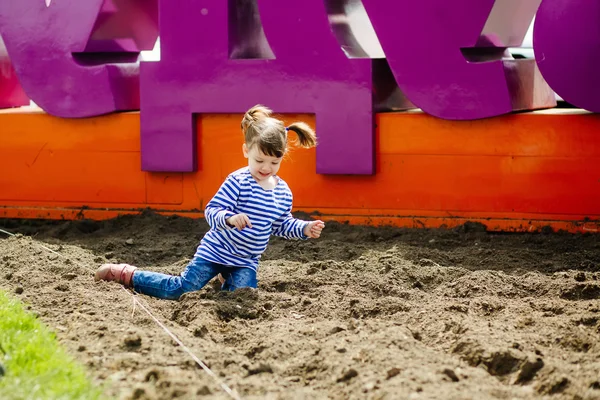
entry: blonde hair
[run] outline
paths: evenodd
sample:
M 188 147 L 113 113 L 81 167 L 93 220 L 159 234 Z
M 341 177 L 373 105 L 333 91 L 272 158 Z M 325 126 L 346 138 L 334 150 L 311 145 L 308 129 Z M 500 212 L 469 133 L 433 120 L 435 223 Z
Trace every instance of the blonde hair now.
M 283 157 L 287 151 L 288 135 L 288 131 L 292 131 L 296 133 L 298 137 L 296 144 L 301 147 L 308 148 L 317 146 L 316 135 L 313 129 L 303 122 L 296 122 L 286 127 L 282 121 L 272 117 L 271 118 L 272 110 L 267 107 L 260 105 L 256 105 L 246 112 L 241 123 L 241 128 L 245 138 L 245 142 L 248 149 L 252 148 L 254 145 L 258 145 L 260 150 L 263 154 L 275 157 Z

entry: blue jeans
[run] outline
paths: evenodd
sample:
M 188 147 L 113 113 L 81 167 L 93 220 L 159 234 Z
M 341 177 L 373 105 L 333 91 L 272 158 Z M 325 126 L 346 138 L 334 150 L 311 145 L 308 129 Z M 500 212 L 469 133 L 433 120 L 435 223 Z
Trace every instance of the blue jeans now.
M 194 257 L 180 276 L 169 275 L 155 272 L 136 270 L 133 275 L 133 287 L 136 292 L 163 299 L 175 300 L 179 298 L 183 293 L 200 290 L 212 279 L 217 275 L 221 273 L 225 281 L 221 289 L 223 290 L 232 291 L 239 288 L 247 287 L 256 288 L 257 284 L 256 271 L 250 268 L 227 266 L 207 261 L 198 257 Z

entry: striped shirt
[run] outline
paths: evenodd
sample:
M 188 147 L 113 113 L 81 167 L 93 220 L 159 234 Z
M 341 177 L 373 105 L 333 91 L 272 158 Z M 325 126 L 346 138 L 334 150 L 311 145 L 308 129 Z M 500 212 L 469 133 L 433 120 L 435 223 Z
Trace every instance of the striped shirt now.
M 292 193 L 286 182 L 276 176 L 278 182 L 275 188 L 271 190 L 267 190 L 261 187 L 251 175 L 248 166 L 229 175 L 218 191 L 205 208 L 205 217 L 211 228 L 203 238 L 197 249 L 195 256 L 220 264 L 241 267 L 247 267 L 257 270 L 260 257 L 265 250 L 272 234 L 289 239 L 307 239 L 303 231 L 308 222 L 297 219 L 291 215 L 292 203 Z M 239 213 L 245 213 L 249 218 L 253 228 L 246 227 L 240 231 L 226 224 L 227 219 Z

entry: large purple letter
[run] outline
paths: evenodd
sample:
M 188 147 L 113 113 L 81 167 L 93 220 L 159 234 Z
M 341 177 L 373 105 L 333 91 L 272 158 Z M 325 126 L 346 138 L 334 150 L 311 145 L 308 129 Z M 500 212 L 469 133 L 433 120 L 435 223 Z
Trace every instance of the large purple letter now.
M 28 105 L 30 101 L 21 86 L 17 76 L 6 51 L 2 38 L 0 36 L 0 108 L 8 108 Z
M 551 90 L 538 75 L 533 60 L 502 60 L 506 48 L 519 46 L 541 0 L 465 0 L 459 1 L 437 0 L 403 1 L 393 0 L 362 0 L 377 33 L 387 58 L 401 90 L 416 105 L 428 113 L 439 118 L 464 120 L 490 117 L 508 113 L 517 109 L 529 109 L 555 106 Z
M 0 1 L 0 29 L 13 64 L 23 86 L 33 101 L 50 114 L 62 117 L 85 117 L 99 115 L 119 110 L 139 109 L 139 68 L 137 62 L 140 49 L 152 49 L 157 37 L 157 0 L 52 0 L 47 7 L 43 0 Z
M 536 17 L 534 28 L 534 49 L 538 65 L 543 76 L 557 93 L 565 100 L 579 107 L 595 112 L 600 112 L 600 32 L 598 28 L 600 21 L 600 5 L 599 1 L 579 0 L 543 0 Z
M 315 112 L 317 133 L 320 144 L 317 149 L 317 172 L 328 174 L 373 174 L 374 168 L 371 59 L 347 59 L 331 31 L 323 0 L 258 0 L 260 17 L 254 0 L 160 0 L 161 27 L 161 62 L 141 62 L 141 114 L 142 168 L 147 171 L 192 171 L 197 168 L 193 113 L 244 112 L 256 103 L 268 105 L 279 113 Z M 264 34 L 260 25 L 261 18 Z

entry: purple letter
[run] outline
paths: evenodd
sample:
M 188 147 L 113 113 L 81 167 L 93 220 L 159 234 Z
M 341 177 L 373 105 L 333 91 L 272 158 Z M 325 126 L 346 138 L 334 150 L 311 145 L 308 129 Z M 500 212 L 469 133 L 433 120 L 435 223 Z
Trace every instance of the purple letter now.
M 257 103 L 265 104 L 278 113 L 315 113 L 319 145 L 317 149 L 317 172 L 327 174 L 373 174 L 374 168 L 371 59 L 348 59 L 332 34 L 323 0 L 257 0 L 204 0 L 162 0 L 160 4 L 161 26 L 161 61 L 141 63 L 141 114 L 142 168 L 147 171 L 194 171 L 197 167 L 193 113 L 242 113 Z
M 536 71 L 534 60 L 502 60 L 507 47 L 519 47 L 541 0 L 467 0 L 459 1 L 437 0 L 404 1 L 392 0 L 362 0 L 366 9 L 400 88 L 411 101 L 427 113 L 440 118 L 464 120 L 490 117 L 508 113 L 517 109 L 529 109 L 555 106 L 551 90 Z
M 595 112 L 600 112 L 600 56 L 599 52 L 600 44 L 600 34 L 597 27 L 600 22 L 600 5 L 599 1 L 579 0 L 543 0 L 536 17 L 534 28 L 534 49 L 538 65 L 543 76 L 557 93 L 565 100 L 579 107 Z
M 52 0 L 47 7 L 44 0 L 19 0 L 15 1 L 0 1 L 0 29 L 13 64 L 23 86 L 33 101 L 50 114 L 61 117 L 85 117 L 99 115 L 119 110 L 139 109 L 139 68 L 136 62 L 141 49 L 152 49 L 157 37 L 157 0 Z
M 6 108 L 17 107 L 27 105 L 30 103 L 29 99 L 23 90 L 6 51 L 2 38 L 0 36 L 0 108 Z

